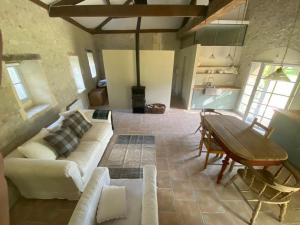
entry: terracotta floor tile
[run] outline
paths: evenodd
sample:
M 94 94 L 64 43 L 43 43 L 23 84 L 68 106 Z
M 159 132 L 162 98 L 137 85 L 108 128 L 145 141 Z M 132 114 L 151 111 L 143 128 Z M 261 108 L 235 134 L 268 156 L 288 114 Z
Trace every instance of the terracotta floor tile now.
M 171 179 L 169 173 L 169 171 L 158 171 L 157 182 L 158 187 L 161 188 L 171 188 Z
M 179 221 L 177 217 L 177 214 L 174 212 L 159 212 L 159 224 L 162 225 L 180 225 Z
M 225 210 L 222 204 L 215 191 L 216 190 L 201 190 L 197 192 L 195 192 L 196 198 L 200 212 L 203 213 L 221 213 L 225 212 Z
M 237 224 L 235 220 L 230 214 L 226 213 L 208 213 L 206 214 L 202 214 L 203 216 L 204 221 L 205 225 L 240 225 L 242 224 Z
M 158 202 L 159 210 L 160 212 L 165 211 L 175 211 L 174 204 L 174 197 L 173 190 L 168 188 L 169 189 L 163 188 L 158 188 Z

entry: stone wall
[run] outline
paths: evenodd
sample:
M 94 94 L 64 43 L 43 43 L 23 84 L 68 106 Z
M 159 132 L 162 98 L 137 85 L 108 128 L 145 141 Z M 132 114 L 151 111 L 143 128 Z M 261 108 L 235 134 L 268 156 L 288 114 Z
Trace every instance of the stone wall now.
M 252 61 L 258 61 L 280 63 L 283 58 L 284 53 L 295 19 L 298 8 L 299 8 L 300 0 L 251 0 L 249 3 L 247 13 L 247 18 L 250 22 L 248 28 L 240 62 L 240 74 L 237 79 L 236 84 L 241 87 L 243 87 L 247 79 L 250 67 Z M 300 14 L 298 17 L 294 32 L 293 32 L 289 48 L 285 63 L 300 64 Z M 300 91 L 298 91 L 297 95 L 291 107 L 293 109 L 300 109 Z
M 59 111 L 63 110 L 72 101 L 77 98 L 82 98 L 86 101 L 86 95 L 89 90 L 95 86 L 95 79 L 93 80 L 90 75 L 85 49 L 90 49 L 95 51 L 93 36 L 63 20 L 58 18 L 49 18 L 47 11 L 33 3 L 29 1 L 19 0 L 1 0 L 0 15 L 0 28 L 2 32 L 4 40 L 4 54 L 27 54 L 32 53 L 41 55 L 41 64 L 49 86 L 52 93 L 57 103 L 54 107 L 38 116 L 33 119 L 25 120 L 21 117 L 20 110 L 17 100 L 13 92 L 6 69 L 3 62 L 3 81 L 0 87 L 0 152 L 6 154 L 20 144 L 27 140 L 42 128 L 56 119 Z M 75 54 L 79 56 L 85 83 L 87 89 L 82 95 L 78 96 L 75 84 L 70 69 L 70 65 L 68 59 L 68 54 Z

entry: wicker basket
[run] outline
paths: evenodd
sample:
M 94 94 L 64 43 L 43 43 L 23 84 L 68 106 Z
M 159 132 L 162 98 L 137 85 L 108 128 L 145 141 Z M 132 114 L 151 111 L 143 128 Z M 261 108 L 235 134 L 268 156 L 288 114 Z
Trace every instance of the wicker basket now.
M 150 104 L 146 105 L 146 113 L 159 114 L 163 114 L 165 112 L 166 106 L 164 104 L 156 103 L 154 104 Z

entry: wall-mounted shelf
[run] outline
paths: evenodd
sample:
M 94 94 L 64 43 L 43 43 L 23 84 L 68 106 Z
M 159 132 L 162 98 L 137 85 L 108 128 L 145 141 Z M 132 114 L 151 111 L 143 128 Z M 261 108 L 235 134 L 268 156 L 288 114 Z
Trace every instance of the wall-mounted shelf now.
M 202 66 L 197 66 L 197 69 L 196 74 L 211 75 L 237 75 L 238 73 L 238 68 L 235 66 L 219 66 L 221 67 L 213 66 L 208 66 L 210 67 Z

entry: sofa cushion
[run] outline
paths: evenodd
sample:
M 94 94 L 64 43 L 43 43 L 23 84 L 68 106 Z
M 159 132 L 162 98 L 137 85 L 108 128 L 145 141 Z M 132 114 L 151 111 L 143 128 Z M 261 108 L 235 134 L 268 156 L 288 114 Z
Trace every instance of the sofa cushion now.
M 38 159 L 55 160 L 57 157 L 57 155 L 55 151 L 49 146 L 45 144 L 41 143 L 37 141 L 33 141 L 22 145 L 19 147 L 18 146 L 18 151 L 22 153 L 25 157 L 34 159 Z
M 49 131 L 50 131 L 54 132 L 61 128 L 63 121 L 65 118 L 62 116 L 59 117 L 59 118 L 47 127 L 45 128 Z
M 107 137 L 109 134 L 110 136 L 112 131 L 111 124 L 109 123 L 93 123 L 93 125 L 84 135 L 81 140 L 84 141 L 101 141 Z
M 102 191 L 98 207 L 96 219 L 98 224 L 111 220 L 116 219 L 126 218 L 127 214 L 126 192 L 126 187 L 124 186 L 103 186 Z
M 126 187 L 127 195 L 127 209 L 128 209 L 126 218 L 115 220 L 105 222 L 103 225 L 141 225 L 142 206 L 143 192 L 143 180 L 141 179 L 111 179 L 111 185 L 120 186 L 124 186 Z
M 92 126 L 92 124 L 85 120 L 85 118 L 79 112 L 75 112 L 63 121 L 63 127 L 69 127 L 80 139 L 84 134 L 84 133 L 88 131 Z
M 52 133 L 44 138 L 44 140 L 48 142 L 54 149 L 57 153 L 60 156 L 64 155 L 65 156 L 69 155 L 78 145 L 79 144 L 79 140 L 78 138 L 70 128 L 62 128 L 57 131 Z
M 102 155 L 99 155 L 99 144 L 101 143 L 95 142 L 89 142 L 81 141 L 77 148 L 74 152 L 71 152 L 67 159 L 68 160 L 75 162 L 78 166 L 80 170 L 82 176 L 86 175 L 87 173 L 93 171 L 88 171 L 90 167 L 91 168 L 94 168 L 93 164 L 98 164 L 100 159 Z

